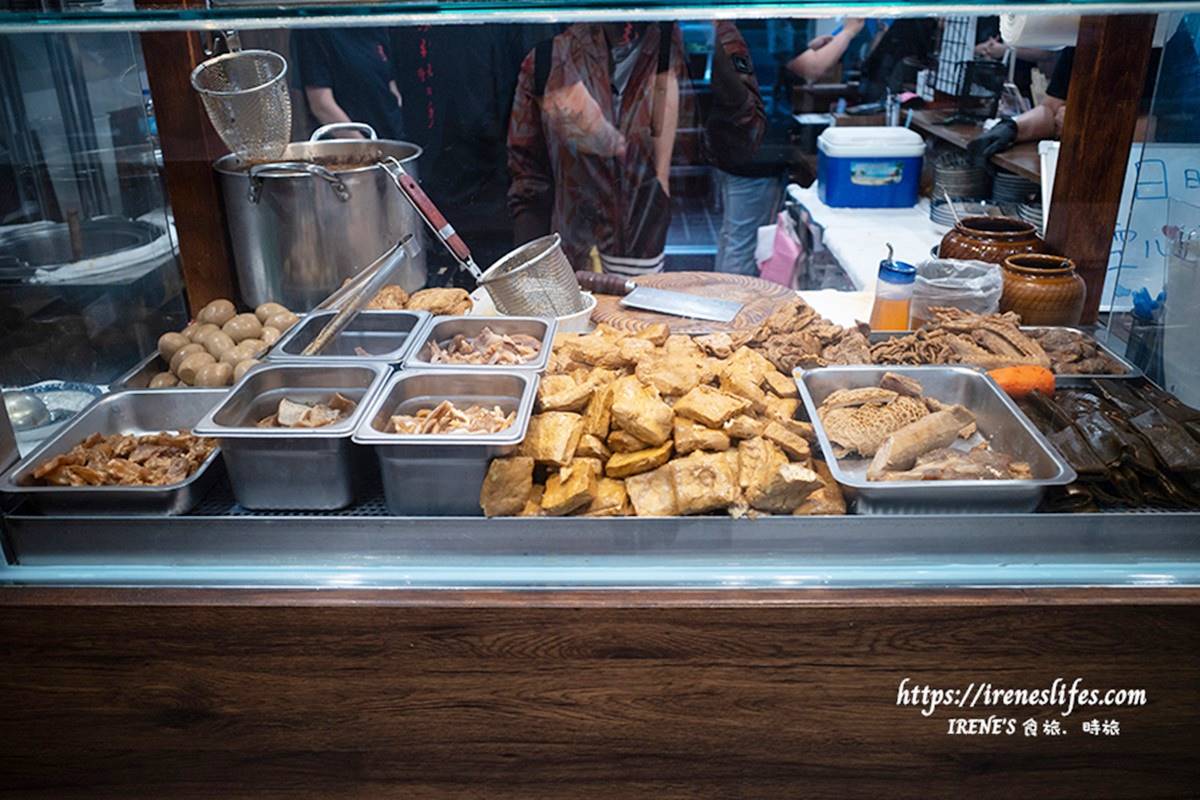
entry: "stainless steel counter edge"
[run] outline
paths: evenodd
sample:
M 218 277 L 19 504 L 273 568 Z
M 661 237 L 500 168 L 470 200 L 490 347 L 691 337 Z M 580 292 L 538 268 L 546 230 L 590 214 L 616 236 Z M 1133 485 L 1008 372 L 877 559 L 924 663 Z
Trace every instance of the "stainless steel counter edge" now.
M 751 521 L 714 517 L 615 520 L 578 518 L 428 518 L 272 516 L 246 517 L 180 517 L 150 521 L 120 516 L 77 520 L 15 515 L 2 520 L 8 565 L 0 567 L 0 582 L 14 584 L 170 586 L 366 586 L 405 588 L 702 587 L 727 588 L 779 587 L 1165 586 L 1200 585 L 1200 513 L 1105 513 L 880 517 L 774 517 Z

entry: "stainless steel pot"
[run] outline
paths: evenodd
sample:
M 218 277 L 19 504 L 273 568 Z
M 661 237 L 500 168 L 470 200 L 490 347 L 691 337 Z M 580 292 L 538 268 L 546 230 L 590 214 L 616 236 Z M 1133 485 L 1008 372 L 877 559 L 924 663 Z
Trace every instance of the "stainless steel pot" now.
M 219 173 L 242 299 L 250 308 L 267 301 L 279 302 L 298 312 L 310 309 L 346 280 L 406 235 L 423 236 L 423 222 L 377 161 L 393 156 L 413 176 L 422 148 L 407 142 L 377 139 L 372 127 L 354 122 L 319 127 L 308 142 L 289 143 L 280 161 L 247 165 L 231 154 L 216 161 L 213 168 Z M 423 287 L 427 275 L 423 250 L 400 266 L 393 280 L 409 292 Z M 370 138 L 321 140 L 326 134 L 347 130 L 359 130 Z

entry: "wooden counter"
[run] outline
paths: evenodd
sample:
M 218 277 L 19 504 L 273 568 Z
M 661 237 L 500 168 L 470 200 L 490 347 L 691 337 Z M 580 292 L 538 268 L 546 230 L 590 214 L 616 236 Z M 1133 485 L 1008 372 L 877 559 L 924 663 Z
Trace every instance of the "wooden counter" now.
M 533 798 L 650 797 L 1022 797 L 1189 797 L 1200 783 L 1194 744 L 1200 735 L 1200 589 L 660 591 L 343 591 L 0 588 L 3 682 L 0 763 L 7 793 L 23 797 L 219 798 L 439 797 Z M 1139 707 L 1077 709 L 1065 718 L 1056 709 L 1019 707 L 940 708 L 927 718 L 917 707 L 896 705 L 900 682 L 961 689 L 987 681 L 997 688 L 1043 688 L 1079 677 L 1084 688 L 1145 689 L 1148 703 Z M 949 735 L 950 718 L 1016 719 L 1014 735 Z M 1020 725 L 1028 718 L 1061 723 L 1065 735 L 1025 737 Z M 1089 735 L 1080 726 L 1091 718 L 1119 720 L 1120 736 Z
M 949 110 L 927 111 L 915 111 L 913 115 L 912 127 L 920 132 L 930 135 L 957 147 L 965 150 L 969 142 L 983 130 L 979 126 L 970 124 L 943 125 L 939 122 L 953 112 Z M 990 159 L 994 165 L 1036 182 L 1040 182 L 1040 161 L 1037 141 L 1017 143 L 1008 150 L 996 154 Z

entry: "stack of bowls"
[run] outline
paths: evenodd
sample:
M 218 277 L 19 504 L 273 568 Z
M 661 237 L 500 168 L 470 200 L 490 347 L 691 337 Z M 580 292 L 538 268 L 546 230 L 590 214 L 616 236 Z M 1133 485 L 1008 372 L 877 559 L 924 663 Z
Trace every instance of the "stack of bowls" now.
M 1036 202 L 1040 195 L 1040 186 L 1036 183 L 1025 178 L 1008 172 L 998 171 L 994 179 L 992 197 L 993 201 L 1000 204 L 1011 205 Z
M 938 159 L 934 166 L 934 175 L 933 198 L 942 200 L 947 194 L 955 199 L 983 200 L 989 196 L 990 180 L 988 173 L 984 168 L 971 165 L 964 154 L 945 154 Z
M 1017 214 L 1019 218 L 1035 226 L 1039 235 L 1044 235 L 1044 218 L 1043 207 L 1040 202 L 1035 202 L 1031 203 L 1022 203 L 1017 206 Z

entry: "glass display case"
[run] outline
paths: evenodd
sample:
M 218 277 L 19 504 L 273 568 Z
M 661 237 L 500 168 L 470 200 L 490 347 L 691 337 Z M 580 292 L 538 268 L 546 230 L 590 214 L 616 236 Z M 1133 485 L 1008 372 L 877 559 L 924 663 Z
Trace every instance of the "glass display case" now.
M 924 4 L 835 8 L 805 4 L 249 3 L 5 3 L 0 11 L 0 383 L 6 391 L 5 455 L 11 464 L 2 519 L 6 582 L 68 584 L 536 587 L 682 587 L 1190 585 L 1196 583 L 1200 447 L 1193 283 L 1200 244 L 1200 102 L 1195 94 L 1200 6 L 1160 14 L 1143 4 L 1008 5 L 1000 17 Z M 925 483 L 903 501 L 837 468 L 844 457 L 870 461 L 882 443 L 847 449 L 813 388 L 823 368 L 875 364 L 843 386 L 886 393 L 855 408 L 855 426 L 902 395 L 931 417 L 978 396 L 956 387 L 925 397 L 949 375 L 966 387 L 982 369 L 1035 366 L 1043 373 L 980 379 L 999 408 L 948 459 L 964 459 L 978 446 L 1021 465 L 939 497 L 937 476 L 964 483 L 961 464 L 915 475 L 893 465 L 890 481 Z M 984 234 L 1013 238 L 1006 224 L 1030 231 L 1027 250 L 1069 259 L 1017 286 L 1031 267 L 999 267 L 1008 254 L 976 248 L 954 257 L 988 265 L 983 284 L 951 276 L 948 289 L 926 273 L 973 218 Z M 882 261 L 918 266 L 917 290 L 961 311 L 931 319 L 934 335 L 868 329 Z M 68 455 L 87 435 L 151 435 L 184 428 L 220 442 L 220 458 L 188 448 L 166 456 Z M 476 277 L 518 247 L 539 281 L 532 328 L 505 308 L 504 269 Z M 321 356 L 300 354 L 353 292 L 373 301 Z M 677 317 L 618 302 L 628 280 L 683 295 L 642 298 L 694 304 Z M 1027 451 L 1001 452 L 1024 429 L 1058 467 L 1052 479 Z M 882 372 L 929 366 L 918 389 L 888 390 Z M 1058 480 L 1010 506 L 997 487 Z M 1057 372 L 1057 398 L 1023 396 L 1049 367 Z M 291 488 L 288 500 L 251 500 L 259 483 Z M 258 429 L 290 417 L 299 428 L 274 440 Z M 95 486 L 132 469 L 138 489 Z M 732 319 L 703 319 L 716 301 L 735 304 Z M 862 130 L 850 147 L 820 133 Z M 157 457 L 171 481 L 144 470 Z

